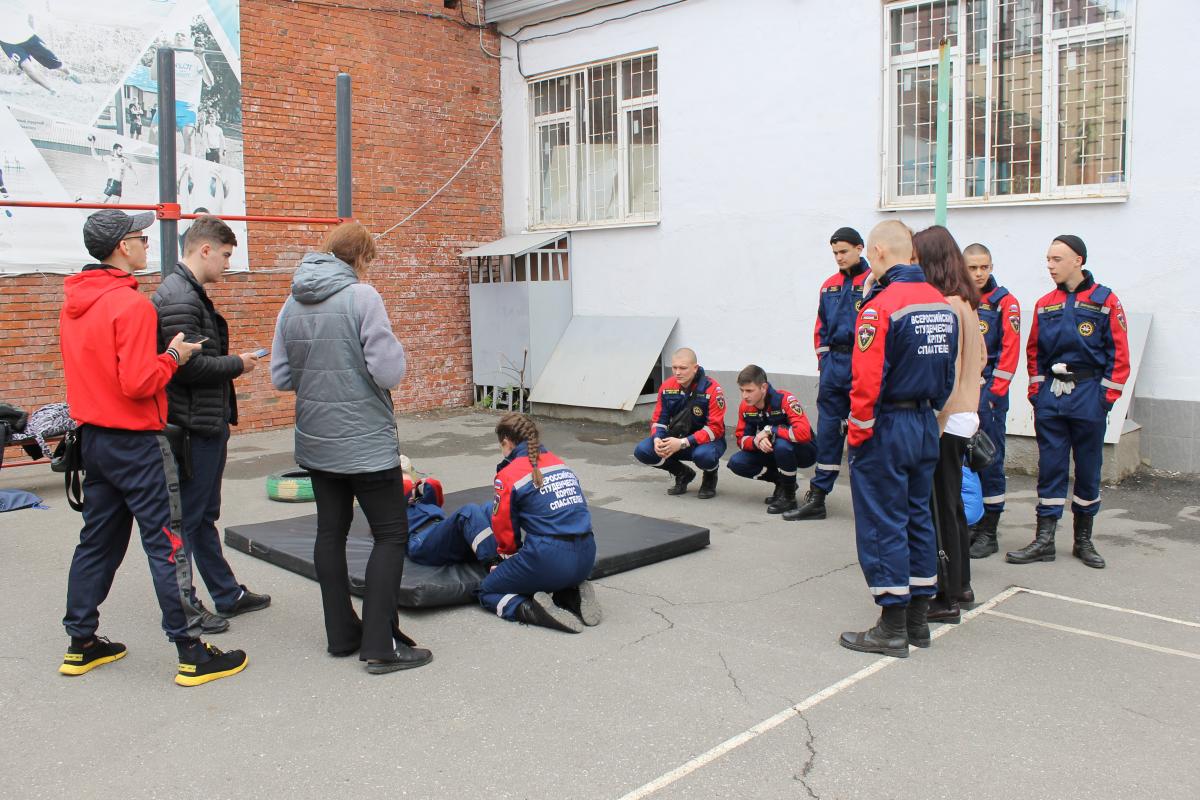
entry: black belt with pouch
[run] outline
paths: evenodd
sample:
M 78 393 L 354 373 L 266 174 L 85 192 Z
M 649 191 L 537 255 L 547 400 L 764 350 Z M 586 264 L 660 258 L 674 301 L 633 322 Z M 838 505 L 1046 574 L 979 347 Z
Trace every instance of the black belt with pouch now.
M 180 480 L 190 480 L 193 476 L 190 443 L 190 432 L 181 426 L 168 424 L 163 428 L 163 433 L 167 440 L 175 458 Z

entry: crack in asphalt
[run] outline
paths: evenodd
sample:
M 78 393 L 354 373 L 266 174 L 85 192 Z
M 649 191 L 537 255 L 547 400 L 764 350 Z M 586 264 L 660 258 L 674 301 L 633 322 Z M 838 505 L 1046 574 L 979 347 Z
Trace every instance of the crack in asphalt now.
M 718 651 L 718 654 L 725 668 L 726 672 L 734 687 L 742 698 L 745 703 L 748 704 L 748 699 L 746 695 L 732 671 L 725 656 L 722 651 Z
M 813 767 L 817 753 L 814 746 L 815 738 L 809 721 L 803 713 L 798 713 L 799 718 L 805 723 L 807 738 L 804 742 L 809 754 L 807 759 L 801 769 L 800 773 L 794 776 L 795 780 L 799 781 L 811 799 L 819 800 L 819 797 L 808 783 L 808 777 Z

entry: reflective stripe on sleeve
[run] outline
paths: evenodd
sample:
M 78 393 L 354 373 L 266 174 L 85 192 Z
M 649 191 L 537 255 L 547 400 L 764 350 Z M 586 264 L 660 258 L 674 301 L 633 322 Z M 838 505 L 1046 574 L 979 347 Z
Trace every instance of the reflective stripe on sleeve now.
M 1101 386 L 1119 391 L 1124 391 L 1124 384 L 1119 384 L 1105 378 L 1102 378 L 1100 382 Z
M 864 429 L 872 429 L 875 423 L 875 419 L 864 421 L 859 420 L 852 416 L 848 417 L 848 422 L 849 422 L 857 427 Z
M 1045 376 L 1041 375 L 1036 375 L 1030 378 L 1029 384 L 1034 384 L 1041 383 L 1045 381 Z
M 993 371 L 993 376 L 1004 379 L 1010 380 L 1014 377 L 1013 373 L 1006 371 L 997 369 Z

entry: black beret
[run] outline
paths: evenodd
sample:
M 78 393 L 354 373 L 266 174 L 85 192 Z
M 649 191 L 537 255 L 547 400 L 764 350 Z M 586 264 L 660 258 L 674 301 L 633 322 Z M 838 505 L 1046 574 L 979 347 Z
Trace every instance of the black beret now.
M 1055 237 L 1053 241 L 1060 242 L 1064 244 L 1081 257 L 1083 265 L 1087 263 L 1087 250 L 1085 244 L 1079 237 L 1067 234 Z
M 830 237 L 830 245 L 839 242 L 846 242 L 853 246 L 863 246 L 864 242 L 860 234 L 854 229 L 850 227 L 841 227 Z

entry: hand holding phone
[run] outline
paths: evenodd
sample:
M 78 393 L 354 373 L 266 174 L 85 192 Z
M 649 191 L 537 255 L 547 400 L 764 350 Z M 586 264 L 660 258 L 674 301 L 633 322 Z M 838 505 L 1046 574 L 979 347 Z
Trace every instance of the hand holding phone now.
M 262 347 L 252 352 L 252 355 L 256 358 L 262 358 L 266 356 L 270 353 L 270 348 Z
M 209 337 L 198 334 L 185 334 L 183 341 L 190 344 L 200 344 L 208 340 Z

